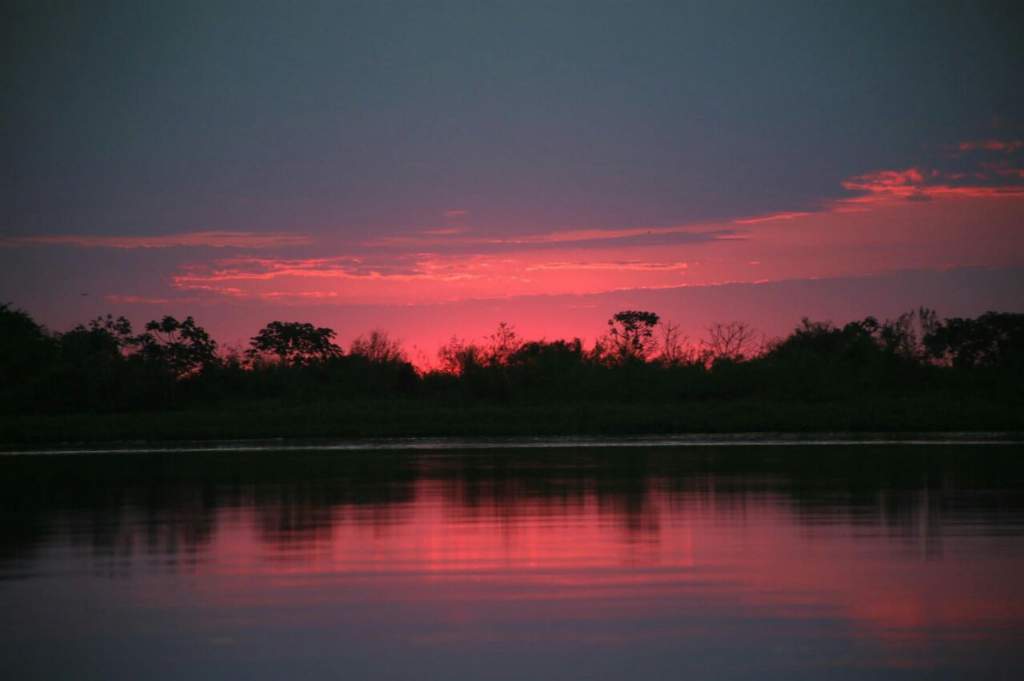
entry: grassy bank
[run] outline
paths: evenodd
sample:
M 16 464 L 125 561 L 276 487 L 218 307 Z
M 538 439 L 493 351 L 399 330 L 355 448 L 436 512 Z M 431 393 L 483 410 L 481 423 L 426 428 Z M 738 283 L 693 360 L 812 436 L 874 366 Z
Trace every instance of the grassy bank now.
M 391 400 L 282 405 L 272 401 L 242 403 L 192 410 L 126 413 L 45 415 L 27 414 L 0 416 L 0 446 L 111 442 L 121 440 L 166 441 L 182 440 L 293 437 L 343 437 L 616 435 L 780 431 L 790 432 L 1024 430 L 1024 404 L 976 398 L 958 399 L 934 394 L 847 402 L 792 402 L 757 400 L 720 400 L 630 404 L 599 402 L 533 404 L 442 404 L 413 400 Z

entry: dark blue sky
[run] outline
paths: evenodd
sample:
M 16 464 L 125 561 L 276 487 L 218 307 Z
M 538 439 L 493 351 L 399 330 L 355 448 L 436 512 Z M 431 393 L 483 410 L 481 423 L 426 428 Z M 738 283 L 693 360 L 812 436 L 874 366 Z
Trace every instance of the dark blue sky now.
M 9 233 L 161 233 L 200 229 L 287 230 L 360 234 L 432 226 L 446 209 L 470 210 L 479 228 L 535 231 L 584 222 L 590 227 L 667 224 L 796 208 L 841 192 L 840 181 L 854 173 L 913 164 L 930 149 L 1024 123 L 1024 55 L 1020 3 L 689 3 L 273 2 L 16 2 L 6 13 L 3 123 L 9 181 L 4 183 L 2 229 Z

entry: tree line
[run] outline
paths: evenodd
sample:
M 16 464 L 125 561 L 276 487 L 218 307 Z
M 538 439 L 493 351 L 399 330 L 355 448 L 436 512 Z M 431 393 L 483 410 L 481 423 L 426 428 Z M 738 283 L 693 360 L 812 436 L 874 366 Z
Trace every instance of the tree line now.
M 287 403 L 359 399 L 414 399 L 458 401 L 652 401 L 751 398 L 802 400 L 870 399 L 872 395 L 943 391 L 953 397 L 980 395 L 1020 399 L 1024 368 L 1024 314 L 988 312 L 976 318 L 941 318 L 924 308 L 885 321 L 871 317 L 841 325 L 805 320 L 785 338 L 766 339 L 744 323 L 715 324 L 701 340 L 691 341 L 673 324 L 646 310 L 624 310 L 610 317 L 606 332 L 588 349 L 580 339 L 547 341 L 522 339 L 511 324 L 501 323 L 489 337 L 475 343 L 453 338 L 439 350 L 437 369 L 417 370 L 399 343 L 380 330 L 358 337 L 344 351 L 332 329 L 301 322 L 274 321 L 261 328 L 244 350 L 224 349 L 190 315 L 182 320 L 169 316 L 149 322 L 137 333 L 125 317 L 102 316 L 62 333 L 48 331 L 23 310 L 0 304 L 0 410 L 7 412 L 90 412 L 174 409 L 240 400 L 276 400 Z

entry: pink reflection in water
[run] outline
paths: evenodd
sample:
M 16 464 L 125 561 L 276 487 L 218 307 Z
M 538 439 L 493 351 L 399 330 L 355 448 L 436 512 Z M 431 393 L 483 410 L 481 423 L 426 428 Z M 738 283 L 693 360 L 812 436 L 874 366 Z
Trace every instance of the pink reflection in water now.
M 1004 540 L 973 536 L 954 527 L 939 540 L 917 533 L 894 537 L 890 528 L 832 518 L 814 525 L 800 520 L 785 500 L 771 494 L 746 498 L 740 506 L 703 495 L 675 495 L 655 489 L 645 496 L 642 510 L 604 504 L 593 493 L 565 502 L 532 499 L 505 506 L 491 501 L 470 508 L 451 496 L 438 481 L 418 481 L 414 501 L 384 512 L 338 507 L 299 535 L 261 531 L 256 508 L 223 515 L 193 585 L 196 599 L 225 609 L 323 604 L 359 608 L 389 603 L 429 609 L 434 626 L 417 640 L 447 645 L 486 641 L 501 620 L 556 622 L 615 622 L 597 636 L 602 642 L 623 645 L 645 638 L 671 638 L 680 634 L 678 627 L 644 627 L 644 622 L 671 618 L 683 610 L 699 619 L 743 615 L 760 618 L 834 621 L 855 635 L 881 642 L 893 655 L 913 655 L 927 644 L 984 638 L 1013 640 L 1024 627 L 1024 583 L 1013 577 L 1024 565 L 1020 541 L 1007 556 Z
M 178 671 L 202 669 L 217 677 L 268 678 L 324 672 L 367 678 L 660 678 L 665 676 L 815 678 L 838 672 L 852 676 L 909 673 L 913 676 L 1007 675 L 1019 662 L 1024 618 L 1024 536 L 1016 487 L 982 493 L 955 488 L 955 460 L 938 485 L 886 487 L 901 469 L 848 486 L 823 474 L 767 474 L 754 471 L 709 473 L 710 459 L 632 453 L 628 468 L 618 456 L 563 465 L 511 464 L 525 455 L 418 462 L 400 456 L 375 471 L 381 457 L 324 466 L 326 476 L 276 474 L 234 486 L 166 485 L 163 502 L 146 486 L 118 487 L 108 516 L 94 508 L 61 510 L 16 579 L 0 580 L 0 609 L 22 615 L 0 618 L 0 651 L 28 655 L 20 669 L 60 675 L 48 650 L 62 640 L 73 660 L 105 678 L 134 678 L 140 669 L 118 657 L 126 647 L 143 651 L 148 677 L 177 678 Z M 860 451 L 831 472 L 846 470 L 868 455 Z M 673 476 L 654 472 L 690 460 Z

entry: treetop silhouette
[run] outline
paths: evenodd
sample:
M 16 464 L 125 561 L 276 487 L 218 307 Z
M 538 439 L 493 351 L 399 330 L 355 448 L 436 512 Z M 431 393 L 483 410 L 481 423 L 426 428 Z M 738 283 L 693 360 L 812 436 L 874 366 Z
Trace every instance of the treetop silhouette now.
M 283 364 L 298 366 L 318 362 L 322 362 L 342 354 L 342 349 L 333 343 L 335 332 L 329 328 L 317 327 L 309 323 L 272 321 L 250 340 L 250 347 L 246 352 L 247 358 L 252 361 L 265 354 L 273 355 Z
M 652 312 L 636 310 L 625 310 L 615 314 L 608 321 L 608 329 L 605 339 L 606 349 L 613 359 L 621 361 L 645 360 L 657 349 L 657 341 L 653 332 L 660 320 L 660 316 Z
M 581 340 L 525 340 L 506 322 L 479 344 L 454 339 L 439 350 L 440 369 L 415 369 L 399 343 L 380 330 L 355 338 L 347 355 L 335 341 L 335 331 L 303 322 L 270 322 L 252 339 L 244 357 L 223 352 L 192 316 L 182 320 L 169 316 L 148 322 L 143 333 L 134 335 L 127 318 L 101 317 L 62 333 L 49 332 L 23 311 L 0 304 L 0 413 L 173 409 L 221 401 L 264 400 L 315 404 L 322 401 L 398 397 L 414 399 L 542 403 L 554 400 L 564 403 L 729 399 L 852 400 L 887 394 L 973 392 L 987 399 L 1020 400 L 1024 381 L 1024 314 L 988 312 L 975 319 L 937 319 L 933 311 L 921 310 L 881 322 L 871 317 L 841 325 L 806 320 L 785 338 L 766 343 L 748 326 L 737 322 L 712 326 L 705 339 L 692 343 L 681 335 L 677 326 L 648 311 L 624 310 L 610 317 L 607 333 L 588 351 Z

